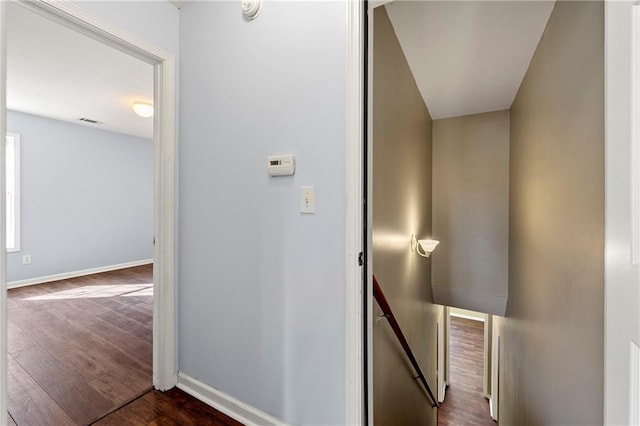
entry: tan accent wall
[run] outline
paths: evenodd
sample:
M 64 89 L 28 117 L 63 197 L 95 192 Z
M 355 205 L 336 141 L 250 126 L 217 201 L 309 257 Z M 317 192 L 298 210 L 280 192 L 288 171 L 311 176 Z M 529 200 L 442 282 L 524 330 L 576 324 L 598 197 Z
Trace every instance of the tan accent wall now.
M 509 298 L 506 319 L 503 324 L 500 360 L 500 425 L 594 425 L 603 423 L 604 255 L 604 10 L 602 2 L 562 2 L 557 2 L 511 110 L 510 233 Z
M 374 129 L 373 154 L 373 268 L 383 290 L 434 392 L 436 384 L 437 336 L 436 321 L 440 308 L 432 304 L 430 260 L 410 252 L 410 236 L 429 237 L 431 232 L 431 118 L 419 92 L 384 7 L 375 8 L 374 23 L 373 82 L 373 125 Z M 436 425 L 436 410 L 431 408 L 428 398 L 420 386 L 387 321 L 373 321 L 373 368 L 374 420 L 376 425 Z M 373 315 L 377 316 L 381 313 L 375 301 Z
M 509 111 L 498 111 L 433 121 L 433 237 L 441 242 L 432 255 L 432 283 L 435 302 L 444 305 L 504 316 L 508 292 L 509 198 Z

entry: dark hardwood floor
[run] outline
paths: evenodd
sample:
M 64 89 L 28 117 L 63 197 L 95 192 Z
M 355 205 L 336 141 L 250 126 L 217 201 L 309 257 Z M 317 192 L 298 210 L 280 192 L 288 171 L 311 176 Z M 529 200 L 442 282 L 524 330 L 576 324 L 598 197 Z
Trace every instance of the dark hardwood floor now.
M 497 424 L 491 417 L 489 411 L 489 403 L 483 395 L 483 367 L 484 323 L 451 316 L 450 325 L 450 382 L 445 395 L 445 401 L 438 410 L 438 426 L 484 425 L 493 426 Z
M 152 383 L 152 265 L 138 267 L 15 289 L 8 290 L 8 403 L 11 425 L 86 425 L 149 389 Z
M 95 423 L 98 426 L 154 425 L 197 426 L 204 425 L 227 426 L 242 426 L 242 424 L 225 415 L 176 388 L 165 392 L 151 391 Z

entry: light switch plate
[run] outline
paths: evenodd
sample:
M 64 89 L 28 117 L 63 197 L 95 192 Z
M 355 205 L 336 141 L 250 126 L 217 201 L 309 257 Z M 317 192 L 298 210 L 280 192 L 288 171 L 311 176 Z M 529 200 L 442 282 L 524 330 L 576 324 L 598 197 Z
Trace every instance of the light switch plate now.
M 304 214 L 315 214 L 315 190 L 313 186 L 306 186 L 301 188 L 300 199 L 300 212 Z

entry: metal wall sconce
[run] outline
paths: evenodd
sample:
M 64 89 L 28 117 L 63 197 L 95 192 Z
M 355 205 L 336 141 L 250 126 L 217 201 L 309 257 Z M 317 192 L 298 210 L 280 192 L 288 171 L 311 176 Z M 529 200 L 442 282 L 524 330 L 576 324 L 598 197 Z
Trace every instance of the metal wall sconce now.
M 435 249 L 439 242 L 438 240 L 426 239 L 417 240 L 413 234 L 411 237 L 411 249 L 421 256 L 424 257 L 430 257 L 431 254 Z

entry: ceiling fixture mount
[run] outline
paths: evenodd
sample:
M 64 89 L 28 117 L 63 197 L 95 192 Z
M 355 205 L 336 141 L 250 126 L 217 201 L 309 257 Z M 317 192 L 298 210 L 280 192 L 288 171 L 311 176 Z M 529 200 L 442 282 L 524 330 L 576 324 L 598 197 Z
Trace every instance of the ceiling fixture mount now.
M 154 109 L 153 104 L 147 102 L 139 101 L 134 102 L 132 107 L 134 112 L 141 117 L 146 118 L 151 118 L 154 114 Z
M 261 10 L 262 6 L 262 0 L 242 0 L 242 7 L 243 13 L 247 19 L 252 20 L 256 19 Z

